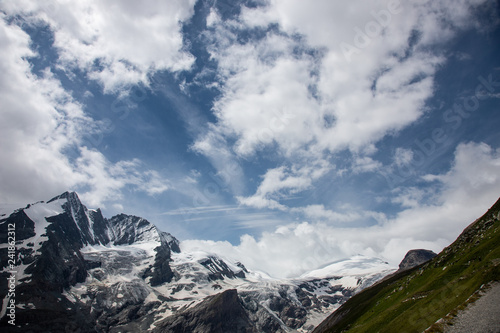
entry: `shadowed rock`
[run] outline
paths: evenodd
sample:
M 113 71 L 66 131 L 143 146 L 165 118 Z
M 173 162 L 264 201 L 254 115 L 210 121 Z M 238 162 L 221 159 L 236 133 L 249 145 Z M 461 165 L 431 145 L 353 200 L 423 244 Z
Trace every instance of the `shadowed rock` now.
M 438 255 L 432 251 L 423 249 L 415 249 L 407 252 L 404 258 L 399 265 L 399 271 L 404 271 L 420 265 L 428 261 Z

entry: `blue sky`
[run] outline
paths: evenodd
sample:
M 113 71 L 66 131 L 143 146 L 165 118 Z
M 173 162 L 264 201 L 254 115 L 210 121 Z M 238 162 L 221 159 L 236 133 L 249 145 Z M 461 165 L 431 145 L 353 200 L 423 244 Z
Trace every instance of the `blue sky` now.
M 500 196 L 500 52 L 499 5 L 497 1 L 333 1 L 263 0 L 255 1 L 197 0 L 134 3 L 125 1 L 38 2 L 25 0 L 1 2 L 0 155 L 0 201 L 6 204 L 45 200 L 66 190 L 76 190 L 88 208 L 102 207 L 106 217 L 121 212 L 142 216 L 181 239 L 186 250 L 199 248 L 245 259 L 245 265 L 288 277 L 331 261 L 361 253 L 397 263 L 408 249 L 422 247 L 438 251 L 455 239 L 462 229 L 490 206 Z

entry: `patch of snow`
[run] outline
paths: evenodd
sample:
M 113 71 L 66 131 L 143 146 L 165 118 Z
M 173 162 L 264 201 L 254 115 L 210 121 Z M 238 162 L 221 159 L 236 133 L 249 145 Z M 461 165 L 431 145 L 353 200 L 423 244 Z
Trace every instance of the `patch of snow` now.
M 86 208 L 84 212 L 89 224 L 89 232 L 92 239 L 93 240 L 95 241 L 96 239 L 94 232 L 94 220 L 90 217 L 89 212 Z
M 35 226 L 35 235 L 32 237 L 25 240 L 17 246 L 22 247 L 26 247 L 28 243 L 34 243 L 33 251 L 36 253 L 39 249 L 45 240 L 47 240 L 46 229 L 50 223 L 45 219 L 48 217 L 55 216 L 60 214 L 64 212 L 62 206 L 66 201 L 66 199 L 59 199 L 49 203 L 39 203 L 31 205 L 30 207 L 24 210 L 25 214 L 34 222 Z
M 331 279 L 330 284 L 331 286 L 340 285 L 344 288 L 354 289 L 359 286 L 358 285 L 359 281 L 358 277 L 352 276 L 344 276 L 338 279 L 332 280 Z
M 62 206 L 66 201 L 66 199 L 60 199 L 49 203 L 39 202 L 31 205 L 27 208 L 23 209 L 28 218 L 32 220 L 35 226 L 34 229 L 35 235 L 16 244 L 16 248 L 18 251 L 23 248 L 28 248 L 32 250 L 34 255 L 39 254 L 39 250 L 48 237 L 46 233 L 46 229 L 50 224 L 46 218 L 64 213 Z M 25 270 L 29 265 L 22 264 L 18 266 L 13 270 L 17 272 L 16 277 L 18 281 L 30 277 L 30 274 L 25 274 Z M 9 244 L 2 244 L 2 247 L 6 247 Z M 34 246 L 28 246 L 31 242 Z
M 3 318 L 5 316 L 9 300 L 9 299 L 6 294 L 3 300 L 2 305 L 2 309 L 0 313 L 0 318 Z
M 154 302 L 159 301 L 158 297 L 155 292 L 150 292 L 150 293 L 146 298 L 144 302 L 146 304 L 152 302 Z

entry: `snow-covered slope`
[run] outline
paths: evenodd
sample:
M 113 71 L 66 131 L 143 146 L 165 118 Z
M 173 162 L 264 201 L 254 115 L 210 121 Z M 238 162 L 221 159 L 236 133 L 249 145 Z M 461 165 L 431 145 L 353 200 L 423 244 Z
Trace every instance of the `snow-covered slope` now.
M 182 314 L 194 316 L 197 309 L 206 309 L 214 295 L 231 291 L 229 299 L 236 293 L 246 318 L 256 332 L 283 332 L 293 330 L 307 332 L 355 293 L 395 270 L 386 263 L 377 259 L 359 256 L 320 268 L 295 279 L 275 279 L 261 272 L 250 271 L 241 263 L 216 254 L 201 251 L 185 253 L 181 251 L 178 240 L 143 218 L 121 214 L 108 219 L 104 218 L 99 210 L 89 210 L 82 204 L 75 193 L 67 192 L 46 202 L 39 202 L 0 217 L 0 233 L 6 232 L 7 225 L 15 223 L 17 232 L 17 298 L 19 322 L 25 324 L 25 330 L 57 329 L 53 321 L 66 325 L 74 322 L 84 331 L 102 332 L 158 330 L 175 322 L 172 317 Z M 5 282 L 10 270 L 6 265 L 7 245 L 2 243 L 0 250 L 2 260 L 1 283 Z M 0 285 L 0 297 L 6 301 L 6 287 Z M 23 323 L 22 317 L 31 319 Z

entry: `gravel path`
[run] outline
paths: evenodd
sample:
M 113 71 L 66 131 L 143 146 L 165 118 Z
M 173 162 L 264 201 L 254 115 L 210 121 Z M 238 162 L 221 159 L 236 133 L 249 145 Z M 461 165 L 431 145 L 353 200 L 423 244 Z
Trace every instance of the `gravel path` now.
M 453 325 L 448 327 L 445 331 L 447 333 L 500 333 L 500 283 L 495 283 L 477 301 L 470 305 L 464 310 L 459 312 L 458 316 L 453 321 Z

